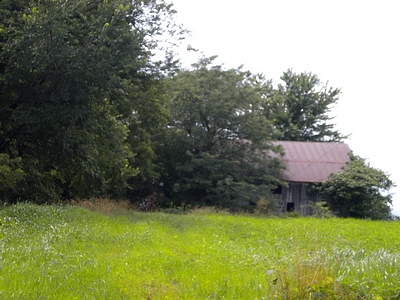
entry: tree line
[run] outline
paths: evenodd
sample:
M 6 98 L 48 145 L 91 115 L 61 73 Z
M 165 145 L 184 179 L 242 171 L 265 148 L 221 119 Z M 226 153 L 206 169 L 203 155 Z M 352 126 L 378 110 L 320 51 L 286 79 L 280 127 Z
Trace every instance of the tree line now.
M 174 22 L 174 7 L 164 1 L 94 0 L 65 1 L 61 0 L 5 0 L 0 2 L 0 198 L 3 202 L 31 201 L 38 203 L 50 203 L 64 199 L 103 197 L 139 201 L 155 193 L 164 195 L 161 205 L 188 203 L 195 205 L 250 208 L 279 185 L 283 184 L 279 178 L 283 165 L 274 153 L 283 152 L 272 144 L 274 140 L 340 142 L 347 137 L 334 129 L 329 112 L 338 99 L 341 90 L 324 85 L 315 74 L 303 72 L 298 74 L 290 70 L 284 72 L 277 86 L 260 74 L 254 74 L 241 68 L 229 69 L 214 64 L 214 57 L 203 57 L 190 68 L 182 68 L 170 48 L 164 49 L 162 58 L 157 59 L 163 39 L 169 41 L 184 36 L 184 30 Z M 386 217 L 390 214 L 391 197 L 380 192 L 389 190 L 393 184 L 385 172 L 371 168 L 362 158 L 353 158 L 354 164 L 372 172 L 366 185 L 357 185 L 365 214 L 349 216 L 365 217 L 374 206 Z M 349 188 L 346 179 L 335 177 L 332 184 L 319 187 L 321 193 L 352 205 L 353 198 L 345 190 L 341 196 L 334 184 Z

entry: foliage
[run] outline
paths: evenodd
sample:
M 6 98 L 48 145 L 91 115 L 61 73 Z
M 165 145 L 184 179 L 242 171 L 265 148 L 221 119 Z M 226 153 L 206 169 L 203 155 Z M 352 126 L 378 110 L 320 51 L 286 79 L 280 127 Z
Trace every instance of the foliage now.
M 279 213 L 278 208 L 277 210 L 278 204 L 278 202 L 281 202 L 271 197 L 262 197 L 257 201 L 254 212 L 257 215 L 273 215 Z
M 9 0 L 0 2 L 0 112 L 1 122 L 0 153 L 4 153 L 12 159 L 22 158 L 25 184 L 21 186 L 21 198 L 41 202 L 53 201 L 58 198 L 87 197 L 107 195 L 118 197 L 124 196 L 138 171 L 143 178 L 152 173 L 152 141 L 148 136 L 160 126 L 163 100 L 156 86 L 157 79 L 165 70 L 174 66 L 169 57 L 164 61 L 154 61 L 152 53 L 157 45 L 156 37 L 165 31 L 164 24 L 174 28 L 168 20 L 173 13 L 171 6 L 156 0 L 144 1 L 112 0 L 42 1 Z
M 335 216 L 329 208 L 329 204 L 327 202 L 323 201 L 318 201 L 316 202 L 311 204 L 310 206 L 312 210 L 312 215 L 313 217 L 324 218 L 329 218 Z
M 7 154 L 0 154 L 0 204 L 3 200 L 5 202 L 9 200 L 19 196 L 18 191 L 18 185 L 23 181 L 24 177 L 24 173 L 22 169 L 21 162 L 23 160 L 19 157 L 11 160 Z
M 280 171 L 281 166 L 278 160 L 269 156 L 268 151 L 273 148 L 271 141 L 273 128 L 263 114 L 263 99 L 261 91 L 269 88 L 269 82 L 260 77 L 238 69 L 225 70 L 220 66 L 212 66 L 213 58 L 205 58 L 193 65 L 194 70 L 181 70 L 169 81 L 171 95 L 170 114 L 170 125 L 163 138 L 163 146 L 160 150 L 165 174 L 161 179 L 166 194 L 199 205 L 203 204 L 230 207 L 238 207 L 256 203 L 261 195 L 265 195 L 279 182 L 276 178 Z
M 338 89 L 329 88 L 325 85 L 321 85 L 319 78 L 315 75 L 311 73 L 304 73 L 296 74 L 292 70 L 288 70 L 280 77 L 284 84 L 279 84 L 278 87 L 265 96 L 270 100 L 266 102 L 265 108 L 265 112 L 267 116 L 273 123 L 275 127 L 279 132 L 278 140 L 295 141 L 308 141 L 315 142 L 328 141 L 332 142 L 342 140 L 347 137 L 334 130 L 334 124 L 326 123 L 332 119 L 328 114 L 332 106 L 337 103 L 340 90 Z
M 351 160 L 341 173 L 330 175 L 329 180 L 314 188 L 322 194 L 329 203 L 331 210 L 341 217 L 367 218 L 376 219 L 390 219 L 390 213 L 391 196 L 388 192 L 394 184 L 390 179 L 388 174 L 381 170 L 373 168 L 366 160 L 357 156 L 351 155 Z
M 7 275 L 0 282 L 0 290 L 3 298 L 36 299 L 168 299 L 395 299 L 399 297 L 400 259 L 400 241 L 397 222 L 390 222 L 334 218 L 328 219 L 300 218 L 296 219 L 258 218 L 215 213 L 175 215 L 159 213 L 141 213 L 123 210 L 123 205 L 111 214 L 108 206 L 102 201 L 106 215 L 79 207 L 68 206 L 20 204 L 6 207 L 0 210 L 0 239 L 2 272 Z
M 68 201 L 68 205 L 83 207 L 91 211 L 92 211 L 107 215 L 114 215 L 126 213 L 131 209 L 134 209 L 134 206 L 127 200 L 123 200 L 117 201 L 106 198 L 89 198 L 91 199 L 72 200 Z

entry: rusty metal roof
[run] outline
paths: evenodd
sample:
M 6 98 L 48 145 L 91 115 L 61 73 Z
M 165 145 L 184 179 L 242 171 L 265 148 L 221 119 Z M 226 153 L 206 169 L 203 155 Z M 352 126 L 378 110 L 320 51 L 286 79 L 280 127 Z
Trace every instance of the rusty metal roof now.
M 348 154 L 351 151 L 348 145 L 343 143 L 303 142 L 279 141 L 273 143 L 282 146 L 286 152 L 282 159 L 287 168 L 283 173 L 283 179 L 292 182 L 322 182 L 326 181 L 331 173 L 338 173 L 345 164 L 350 161 Z

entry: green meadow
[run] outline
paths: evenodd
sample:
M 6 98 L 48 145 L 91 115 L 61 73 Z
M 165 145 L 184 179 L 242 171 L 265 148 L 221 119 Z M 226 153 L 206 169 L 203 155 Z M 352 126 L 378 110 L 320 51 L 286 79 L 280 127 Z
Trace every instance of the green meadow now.
M 0 299 L 400 299 L 400 223 L 376 221 L 331 218 L 327 219 L 307 218 L 272 218 L 242 215 L 232 215 L 204 210 L 196 210 L 187 214 L 141 213 L 129 210 L 121 210 L 109 213 L 101 213 L 77 206 L 41 206 L 29 204 L 20 204 L 0 209 Z

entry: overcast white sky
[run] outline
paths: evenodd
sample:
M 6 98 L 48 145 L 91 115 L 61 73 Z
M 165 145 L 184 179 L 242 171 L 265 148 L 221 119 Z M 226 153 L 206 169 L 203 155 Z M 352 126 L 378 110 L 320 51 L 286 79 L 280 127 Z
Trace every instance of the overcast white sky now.
M 218 63 L 224 64 L 228 68 L 235 68 L 241 65 L 254 73 L 262 73 L 277 84 L 282 73 L 290 67 L 296 74 L 304 71 L 314 73 L 324 82 L 329 82 L 329 86 L 341 88 L 342 92 L 338 104 L 331 112 L 337 129 L 344 134 L 352 134 L 346 141 L 355 154 L 367 159 L 373 167 L 381 169 L 390 174 L 390 178 L 400 186 L 399 143 L 397 139 L 400 117 L 400 98 L 398 90 L 400 86 L 400 43 L 399 39 L 400 23 L 399 11 L 400 3 L 396 0 L 363 1 L 359 0 L 211 0 L 170 0 L 178 12 L 176 19 L 192 32 L 192 36 L 184 41 L 184 48 L 190 45 L 201 50 L 205 56 L 219 55 Z M 400 188 L 393 188 L 393 213 L 400 216 Z M 196 62 L 196 58 L 181 53 L 188 63 Z

